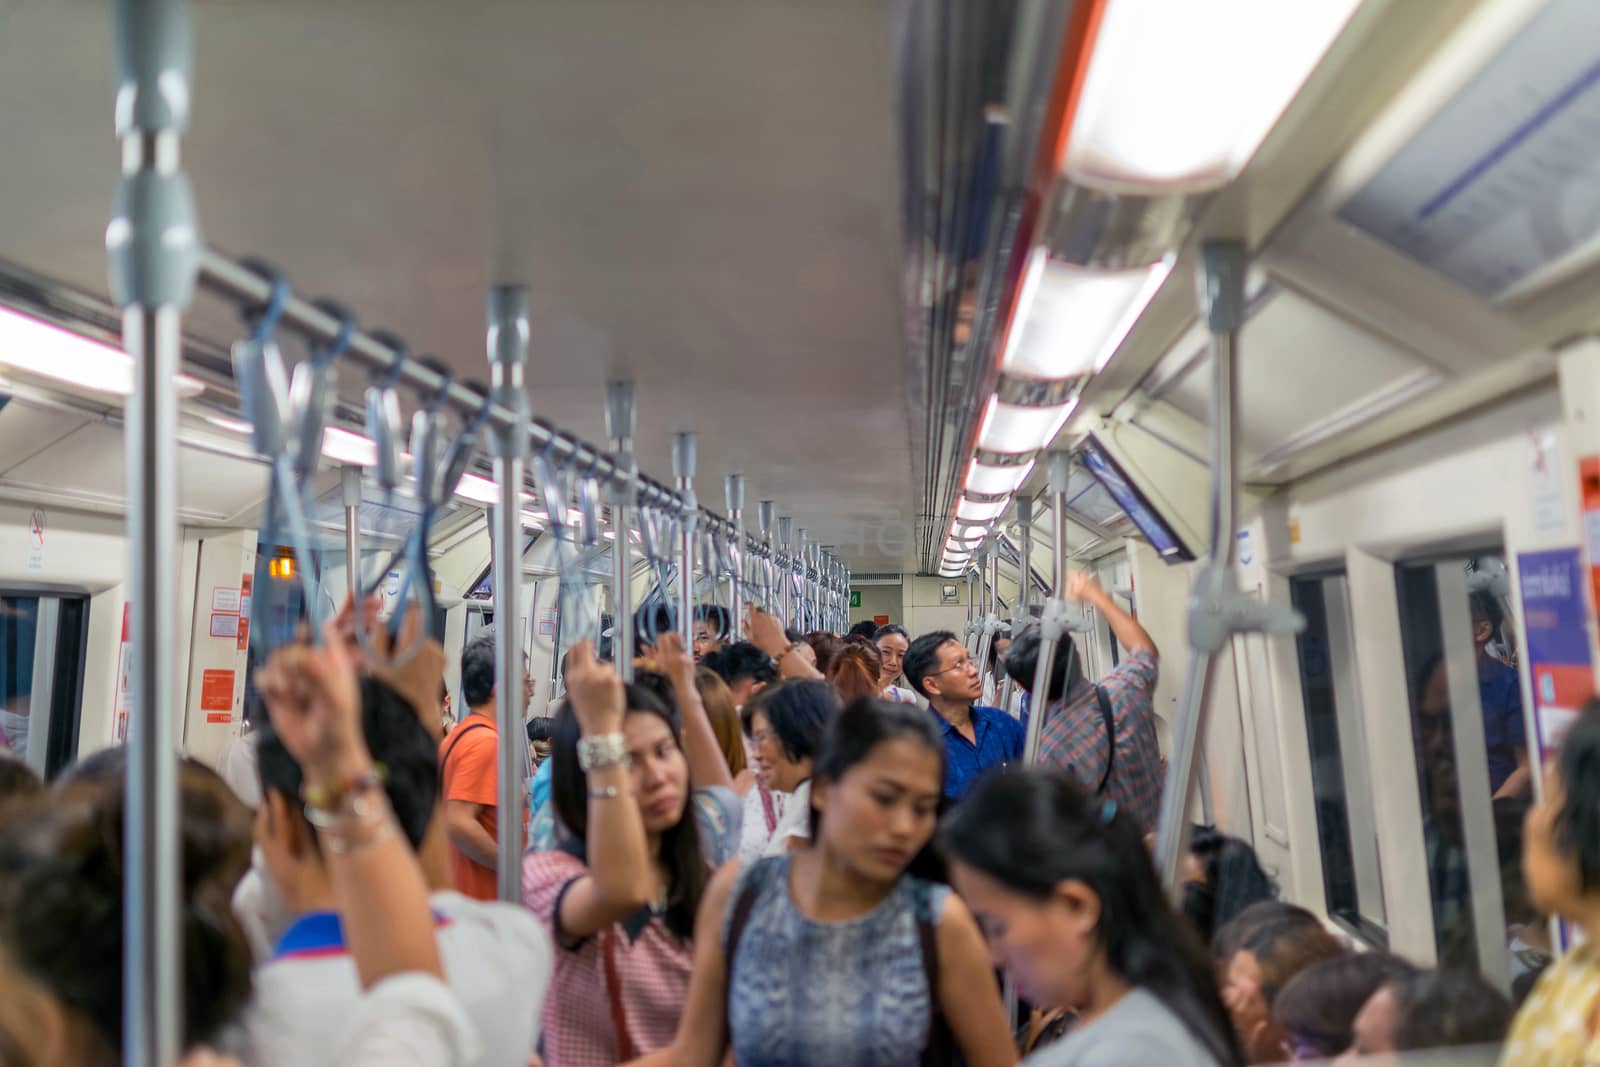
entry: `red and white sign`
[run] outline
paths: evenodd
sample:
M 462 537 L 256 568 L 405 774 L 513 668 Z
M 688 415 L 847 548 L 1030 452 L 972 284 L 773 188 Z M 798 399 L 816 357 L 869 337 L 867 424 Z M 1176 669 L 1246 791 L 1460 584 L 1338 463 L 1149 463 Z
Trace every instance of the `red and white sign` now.
M 231 722 L 236 671 L 232 670 L 207 669 L 202 672 L 201 701 L 201 710 L 207 713 L 206 718 L 207 723 L 220 723 L 225 724 Z
M 125 602 L 124 606 L 113 704 L 114 710 L 114 740 L 119 743 L 126 741 L 131 707 L 130 676 L 132 661 L 129 652 L 131 633 L 131 603 Z
M 44 570 L 45 514 L 42 510 L 34 509 L 31 514 L 29 524 L 28 554 L 25 568 L 32 571 L 40 571 Z

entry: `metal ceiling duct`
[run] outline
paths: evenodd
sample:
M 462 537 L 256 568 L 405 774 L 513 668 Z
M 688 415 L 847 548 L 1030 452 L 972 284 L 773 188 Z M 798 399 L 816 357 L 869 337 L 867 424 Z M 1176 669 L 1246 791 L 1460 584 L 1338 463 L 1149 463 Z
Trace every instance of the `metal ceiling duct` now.
M 922 474 L 918 500 L 917 549 L 922 570 L 933 571 L 948 528 L 976 419 L 974 397 L 986 395 L 994 386 L 993 335 L 1022 270 L 1014 240 L 1023 216 L 1040 205 L 1029 203 L 1029 190 L 1072 3 L 1068 0 L 901 0 L 895 21 L 904 240 L 905 338 L 920 373 L 913 385 L 913 408 L 926 411 L 926 421 L 913 427 L 913 451 Z

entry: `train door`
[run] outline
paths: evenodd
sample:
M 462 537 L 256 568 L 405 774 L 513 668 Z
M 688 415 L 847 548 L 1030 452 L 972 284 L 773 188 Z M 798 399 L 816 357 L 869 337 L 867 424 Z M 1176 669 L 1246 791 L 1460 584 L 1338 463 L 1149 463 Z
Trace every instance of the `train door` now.
M 1498 550 L 1403 561 L 1394 568 L 1409 700 L 1410 726 L 1414 741 L 1435 941 L 1440 965 L 1475 969 L 1509 992 L 1549 957 L 1548 937 L 1525 892 L 1520 868 L 1522 822 L 1533 795 L 1533 769 L 1526 732 L 1503 555 Z
M 87 640 L 88 604 L 87 597 L 0 590 L 0 736 L 5 748 L 26 762 L 43 777 L 50 777 L 76 758 Z

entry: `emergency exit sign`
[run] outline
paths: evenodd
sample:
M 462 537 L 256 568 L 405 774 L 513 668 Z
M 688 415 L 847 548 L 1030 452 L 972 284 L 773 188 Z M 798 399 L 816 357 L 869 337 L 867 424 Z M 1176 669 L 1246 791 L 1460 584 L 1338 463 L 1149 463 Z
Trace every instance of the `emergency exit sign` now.
M 850 608 L 859 608 L 861 605 L 861 593 L 858 589 L 850 592 Z

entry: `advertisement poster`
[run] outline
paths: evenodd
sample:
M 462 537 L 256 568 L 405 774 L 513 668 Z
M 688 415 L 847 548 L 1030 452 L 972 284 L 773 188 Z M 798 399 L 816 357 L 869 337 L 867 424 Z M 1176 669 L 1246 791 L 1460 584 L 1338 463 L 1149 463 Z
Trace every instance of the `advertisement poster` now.
M 1577 547 L 1521 554 L 1518 559 L 1522 611 L 1527 637 L 1526 656 L 1533 693 L 1539 759 L 1553 750 L 1594 689 L 1585 610 L 1583 565 Z
M 114 697 L 114 720 L 115 742 L 120 743 L 127 741 L 128 724 L 131 707 L 130 674 L 132 660 L 128 653 L 131 633 L 131 603 L 124 602 L 124 607 L 118 655 L 118 664 Z

